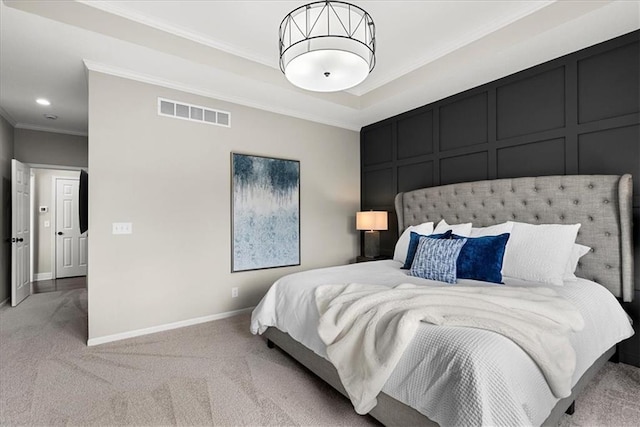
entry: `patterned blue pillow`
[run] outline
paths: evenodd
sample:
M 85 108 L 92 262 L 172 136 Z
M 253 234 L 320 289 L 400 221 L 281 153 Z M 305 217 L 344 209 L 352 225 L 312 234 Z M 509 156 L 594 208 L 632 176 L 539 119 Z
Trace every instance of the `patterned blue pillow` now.
M 422 235 L 415 232 L 410 232 L 410 240 L 407 253 L 406 259 L 402 269 L 410 269 L 415 256 L 419 241 L 420 237 L 426 237 L 434 239 L 450 239 L 453 231 L 449 230 L 444 233 L 440 234 Z
M 409 271 L 409 275 L 417 277 L 451 283 L 457 283 L 456 267 L 456 263 L 461 250 L 467 240 L 466 238 L 456 239 L 435 239 L 422 236 L 424 237 L 420 237 L 418 246 L 414 260 Z

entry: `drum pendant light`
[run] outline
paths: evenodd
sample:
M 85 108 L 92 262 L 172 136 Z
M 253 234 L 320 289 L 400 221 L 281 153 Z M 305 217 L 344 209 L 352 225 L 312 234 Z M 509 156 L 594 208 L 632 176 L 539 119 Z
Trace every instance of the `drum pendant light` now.
M 281 23 L 279 33 L 280 68 L 290 82 L 296 86 L 307 90 L 321 92 L 333 92 L 349 89 L 363 82 L 375 66 L 375 25 L 370 15 L 360 7 L 341 1 L 317 1 L 297 8 L 288 14 Z

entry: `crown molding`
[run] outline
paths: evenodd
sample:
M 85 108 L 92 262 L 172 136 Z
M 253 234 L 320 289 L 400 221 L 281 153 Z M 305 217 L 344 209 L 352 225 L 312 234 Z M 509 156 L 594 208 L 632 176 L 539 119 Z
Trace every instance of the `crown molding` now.
M 165 79 L 158 77 L 104 64 L 85 59 L 83 61 L 87 70 L 154 85 L 223 101 L 296 118 L 331 126 L 359 132 L 360 126 L 345 122 L 327 120 L 321 119 L 315 116 L 304 114 L 292 109 L 280 108 L 269 105 L 263 104 L 247 98 L 226 95 L 221 93 L 183 84 L 175 81 Z
M 0 116 L 2 116 L 11 126 L 15 128 L 17 124 L 16 120 L 14 119 L 13 118 L 4 108 L 0 107 Z
M 47 132 L 67 135 L 88 137 L 88 132 L 82 132 L 70 130 L 54 128 L 29 124 L 27 123 L 17 123 L 14 127 L 17 129 L 22 129 L 36 131 Z

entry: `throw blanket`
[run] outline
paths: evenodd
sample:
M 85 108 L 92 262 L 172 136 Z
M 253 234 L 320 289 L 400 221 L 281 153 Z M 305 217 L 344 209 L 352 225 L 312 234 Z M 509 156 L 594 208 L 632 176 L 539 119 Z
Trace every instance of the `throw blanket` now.
M 480 328 L 504 335 L 520 346 L 537 363 L 555 396 L 561 398 L 570 395 L 572 374 L 575 368 L 575 352 L 569 341 L 569 332 L 582 330 L 583 318 L 576 308 L 550 288 L 519 288 L 498 286 L 465 287 L 459 286 L 427 288 L 409 284 L 398 285 L 394 288 L 378 285 L 351 284 L 347 285 L 324 285 L 316 288 L 315 297 L 320 317 L 318 332 L 327 347 L 328 358 L 336 368 L 356 411 L 360 414 L 368 413 L 377 403 L 376 398 L 414 336 L 420 322 L 442 325 Z

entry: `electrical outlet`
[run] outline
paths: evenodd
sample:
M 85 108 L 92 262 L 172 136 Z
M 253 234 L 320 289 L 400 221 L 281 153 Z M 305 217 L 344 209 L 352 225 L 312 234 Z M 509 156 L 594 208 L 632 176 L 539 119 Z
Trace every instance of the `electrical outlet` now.
M 232 287 L 231 294 L 232 298 L 234 298 L 238 297 L 238 287 L 234 287 L 233 289 Z

